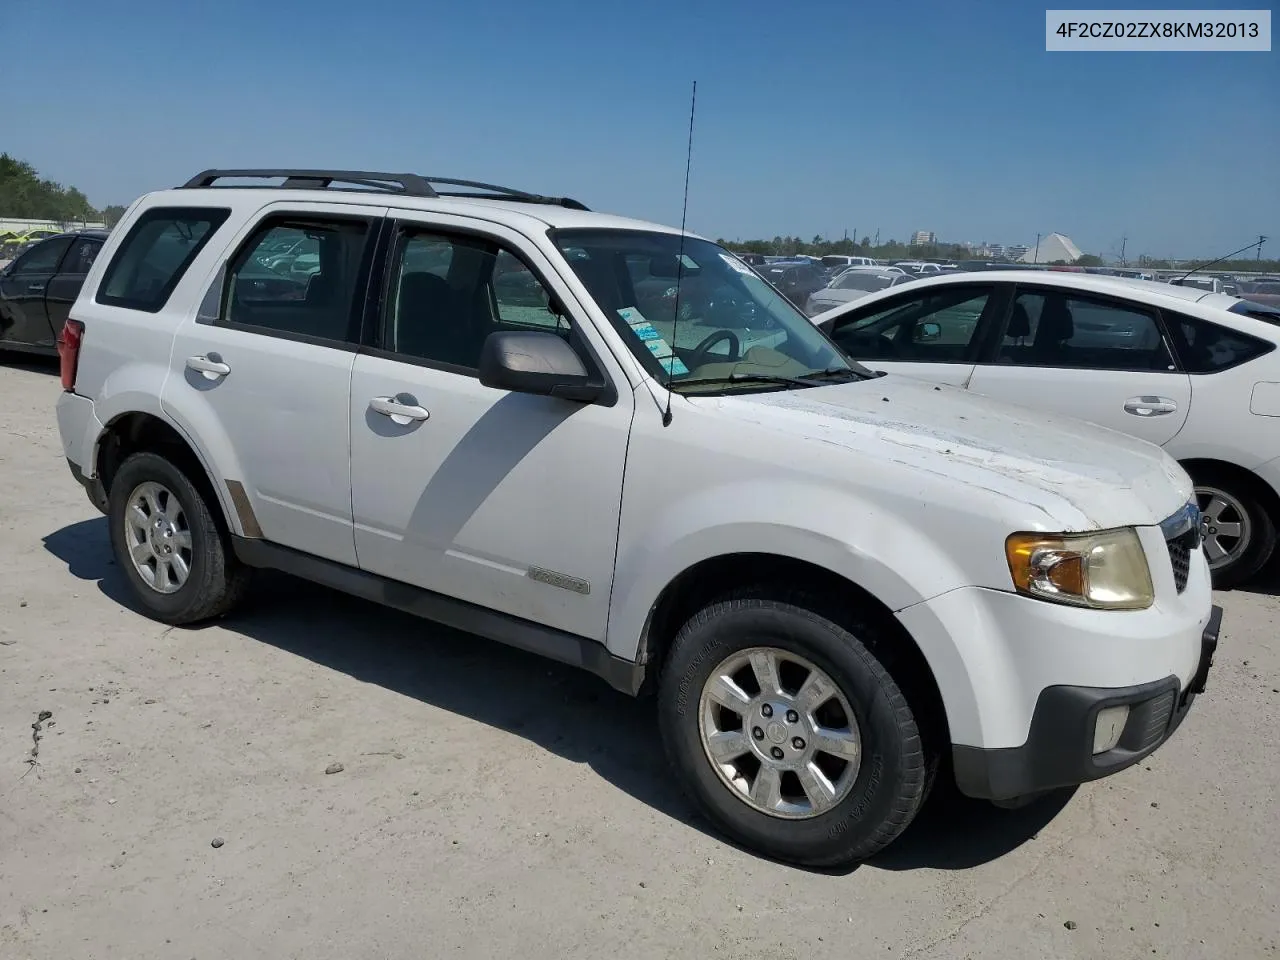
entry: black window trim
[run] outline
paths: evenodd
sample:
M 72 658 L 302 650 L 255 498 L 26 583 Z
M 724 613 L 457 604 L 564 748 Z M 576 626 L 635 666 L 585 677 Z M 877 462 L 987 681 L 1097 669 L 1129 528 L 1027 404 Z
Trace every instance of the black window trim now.
M 988 342 L 993 340 L 992 332 L 1003 330 L 1012 298 L 1007 296 L 1007 285 L 990 281 L 975 280 L 968 282 L 922 287 L 913 282 L 894 286 L 886 289 L 902 287 L 901 292 L 873 303 L 857 306 L 843 314 L 824 323 L 820 329 L 844 352 L 848 353 L 835 339 L 837 325 L 865 311 L 867 315 L 895 310 L 940 294 L 959 290 L 988 291 L 988 299 L 980 316 L 973 336 L 960 359 L 897 358 L 893 357 L 868 358 L 859 362 L 864 364 L 887 363 L 917 363 L 973 365 L 981 362 Z
M 200 206 L 189 207 L 167 206 L 156 206 L 144 210 L 130 225 L 129 230 L 115 250 L 97 286 L 95 302 L 107 306 L 155 314 L 163 311 L 177 286 L 203 250 L 229 219 L 232 211 L 230 207 Z M 210 220 L 210 228 L 196 243 L 163 287 L 159 298 L 154 304 L 129 298 L 108 295 L 106 291 L 125 252 L 140 229 L 153 220 L 165 218 L 180 219 L 185 218 Z
M 1005 303 L 1002 317 L 977 363 L 988 366 L 1006 368 L 1077 370 L 1096 370 L 1106 372 L 1175 374 L 1184 373 L 1168 329 L 1163 322 L 1160 309 L 1152 305 L 1109 294 L 1080 290 L 1073 287 L 1039 283 L 1003 282 L 1000 285 L 1009 287 L 1009 295 Z M 1046 364 L 1004 364 L 997 361 L 1000 344 L 1012 313 L 1012 307 L 1022 293 L 1042 294 L 1055 291 L 1073 299 L 1088 301 L 1149 316 L 1155 326 L 1173 366 L 1164 368 L 1134 367 L 1067 366 Z
M 528 269 L 553 299 L 559 313 L 569 326 L 571 340 L 591 372 L 605 384 L 605 391 L 591 404 L 609 407 L 616 405 L 619 395 L 613 380 L 594 347 L 581 332 L 583 323 L 571 314 L 543 273 L 507 241 L 481 229 L 451 224 L 436 224 L 422 220 L 392 217 L 387 220 L 385 249 L 379 265 L 381 276 L 376 284 L 370 283 L 371 292 L 364 316 L 364 340 L 359 352 L 363 354 L 478 380 L 478 369 L 400 353 L 387 347 L 386 310 L 391 301 L 391 289 L 405 244 L 413 234 L 431 234 L 448 238 L 454 236 L 482 241 L 510 254 Z M 372 293 L 376 286 L 377 296 Z
M 381 249 L 384 217 L 325 210 L 294 210 L 274 208 L 267 211 L 255 222 L 243 241 L 222 261 L 212 282 L 218 289 L 218 307 L 216 317 L 197 315 L 198 324 L 237 330 L 248 333 L 355 353 L 362 349 L 370 286 L 377 255 Z M 281 220 L 323 223 L 337 221 L 364 223 L 367 228 L 349 310 L 347 339 L 336 339 L 223 319 L 232 276 L 260 239 L 265 229 L 274 229 L 268 224 Z

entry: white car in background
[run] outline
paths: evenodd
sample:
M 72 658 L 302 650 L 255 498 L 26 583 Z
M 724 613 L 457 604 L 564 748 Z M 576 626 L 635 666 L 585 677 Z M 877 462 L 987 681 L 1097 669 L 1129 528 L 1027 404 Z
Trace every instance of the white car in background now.
M 832 280 L 828 286 L 811 294 L 805 306 L 805 311 L 810 317 L 865 297 L 872 293 L 884 290 L 914 281 L 917 277 L 897 270 L 886 270 L 879 268 L 850 267 Z
M 1157 443 L 1184 466 L 1195 480 L 1206 554 L 1217 586 L 1230 586 L 1255 574 L 1273 554 L 1280 509 L 1280 308 L 1185 286 L 1085 274 L 1042 271 L 991 271 L 919 279 L 904 289 L 892 287 L 813 318 L 847 353 L 875 369 L 911 375 L 1050 412 L 1075 416 Z

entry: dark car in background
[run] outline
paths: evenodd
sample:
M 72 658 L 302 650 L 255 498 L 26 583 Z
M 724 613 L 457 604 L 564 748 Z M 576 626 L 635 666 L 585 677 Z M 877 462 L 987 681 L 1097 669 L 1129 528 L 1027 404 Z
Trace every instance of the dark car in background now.
M 0 349 L 56 355 L 56 341 L 89 271 L 107 236 L 106 231 L 84 231 L 57 235 L 34 243 L 0 271 Z
M 826 286 L 827 279 L 822 269 L 806 259 L 805 261 L 777 261 L 757 266 L 755 269 L 794 305 L 802 310 L 811 295 Z

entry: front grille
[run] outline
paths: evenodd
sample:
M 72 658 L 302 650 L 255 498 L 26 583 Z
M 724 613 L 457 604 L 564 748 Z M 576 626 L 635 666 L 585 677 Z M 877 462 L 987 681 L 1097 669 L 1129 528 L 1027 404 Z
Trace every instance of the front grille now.
M 1192 553 L 1200 547 L 1201 537 L 1199 509 L 1195 501 L 1191 501 L 1182 509 L 1161 523 L 1170 560 L 1175 586 L 1178 593 L 1183 593 L 1187 585 Z
M 1192 548 L 1187 541 L 1187 534 L 1181 537 L 1167 542 L 1174 578 L 1175 586 L 1178 592 L 1182 593 L 1186 587 L 1189 573 Z

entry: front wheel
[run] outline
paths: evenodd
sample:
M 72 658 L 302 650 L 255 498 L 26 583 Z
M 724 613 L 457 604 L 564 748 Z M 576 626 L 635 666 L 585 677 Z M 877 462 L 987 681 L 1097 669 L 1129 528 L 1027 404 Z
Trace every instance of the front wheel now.
M 871 650 L 881 638 L 867 625 L 856 627 L 858 636 L 812 609 L 759 594 L 715 603 L 694 616 L 678 633 L 665 664 L 659 689 L 659 718 L 668 754 L 685 788 L 717 827 L 745 844 L 775 858 L 809 866 L 831 866 L 866 859 L 890 843 L 911 822 L 926 798 L 932 765 L 914 715 L 899 686 Z

